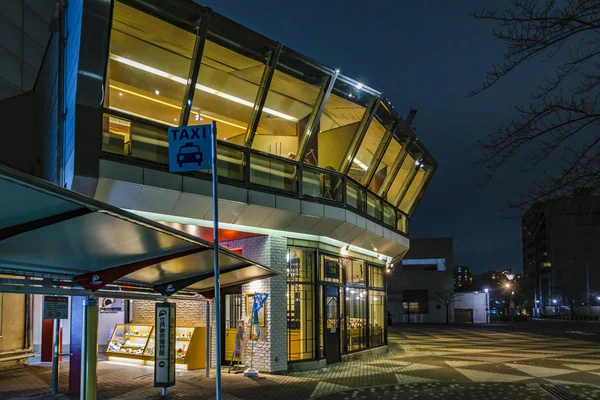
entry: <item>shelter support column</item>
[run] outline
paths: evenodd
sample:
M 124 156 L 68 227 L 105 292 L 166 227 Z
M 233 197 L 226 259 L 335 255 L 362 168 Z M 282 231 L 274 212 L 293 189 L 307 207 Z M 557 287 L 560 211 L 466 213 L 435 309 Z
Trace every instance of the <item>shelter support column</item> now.
M 97 371 L 98 353 L 97 333 L 98 323 L 98 299 L 86 298 L 83 302 L 83 316 L 82 339 L 81 366 L 81 385 L 80 400 L 96 400 L 96 395 Z
M 83 302 L 86 298 L 82 296 L 73 296 L 71 299 L 70 322 L 70 351 L 69 374 L 69 394 L 76 394 L 80 393 L 81 373 L 82 346 L 83 338 L 82 334 L 83 330 Z

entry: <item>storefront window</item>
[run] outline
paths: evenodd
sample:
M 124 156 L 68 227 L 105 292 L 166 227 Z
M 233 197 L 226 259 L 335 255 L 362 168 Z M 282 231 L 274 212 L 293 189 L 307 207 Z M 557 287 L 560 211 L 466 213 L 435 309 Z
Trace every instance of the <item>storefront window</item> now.
M 261 116 L 260 122 L 252 144 L 252 148 L 279 156 L 294 159 L 298 152 L 298 146 L 307 130 L 307 126 L 316 107 L 320 91 L 327 82 L 329 77 L 326 73 L 311 66 L 299 55 L 289 49 L 284 48 L 279 58 L 279 62 L 275 71 L 273 77 Z
M 377 267 L 373 266 L 369 266 L 369 287 L 378 288 L 384 288 L 384 268 Z
M 184 102 L 185 92 L 195 41 L 195 35 L 159 19 L 115 1 L 110 42 L 105 107 L 156 122 L 173 126 L 178 126 L 182 106 Z
M 310 143 L 304 163 L 313 165 L 339 172 L 345 156 L 350 147 L 355 145 L 355 134 L 366 111 L 376 101 L 376 97 L 372 92 L 368 91 L 359 83 L 352 82 L 343 77 L 338 77 L 334 85 L 318 125 L 315 129 L 316 135 Z M 355 164 L 365 172 L 369 165 L 362 167 L 356 160 Z
M 288 344 L 288 361 L 315 359 L 315 317 L 314 288 L 313 279 L 316 259 L 314 251 L 290 248 L 287 257 L 287 322 Z
M 321 281 L 332 282 L 341 282 L 341 272 L 340 259 L 336 257 L 326 256 L 321 256 L 321 271 L 320 275 Z
M 348 352 L 350 352 L 363 349 L 367 347 L 367 340 L 366 331 L 367 323 L 366 314 L 367 302 L 365 289 L 346 288 L 346 305 L 345 310 L 346 314 L 346 339 Z
M 385 343 L 384 334 L 385 321 L 384 308 L 384 300 L 385 292 L 381 291 L 369 290 L 369 327 L 370 347 L 380 346 Z
M 363 261 L 357 260 L 348 259 L 345 263 L 346 282 L 357 285 L 365 285 L 366 269 L 366 265 Z

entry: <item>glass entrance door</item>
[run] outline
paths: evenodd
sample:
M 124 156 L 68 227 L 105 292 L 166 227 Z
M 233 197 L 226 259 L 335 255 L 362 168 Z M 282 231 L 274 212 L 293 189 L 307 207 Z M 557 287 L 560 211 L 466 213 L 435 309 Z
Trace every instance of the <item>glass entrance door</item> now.
M 326 359 L 327 363 L 335 363 L 340 361 L 340 320 L 339 297 L 339 291 L 338 287 L 331 286 L 327 286 L 325 292 L 324 306 L 325 322 L 325 345 Z
M 225 355 L 224 360 L 228 361 L 232 360 L 235 344 L 237 327 L 241 322 L 243 325 L 242 314 L 242 294 L 227 294 L 224 296 L 225 300 L 225 316 L 224 320 L 225 328 Z

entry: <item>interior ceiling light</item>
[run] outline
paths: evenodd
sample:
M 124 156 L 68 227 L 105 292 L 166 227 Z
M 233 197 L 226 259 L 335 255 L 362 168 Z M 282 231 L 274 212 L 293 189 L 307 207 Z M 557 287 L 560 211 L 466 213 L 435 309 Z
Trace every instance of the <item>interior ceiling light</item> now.
M 183 78 L 174 75 L 127 58 L 111 53 L 109 58 L 114 61 L 125 64 L 144 71 L 173 81 L 185 85 L 187 84 L 187 80 Z M 254 107 L 254 103 L 214 89 L 200 84 L 196 84 L 196 88 L 200 90 L 248 107 Z M 275 116 L 297 123 L 299 120 L 294 117 L 266 107 L 263 107 L 263 112 Z
M 353 161 L 356 164 L 362 169 L 366 171 L 368 170 L 368 166 L 356 158 L 354 158 Z
M 155 91 L 156 96 L 157 95 L 161 94 L 160 93 L 160 92 L 157 88 Z

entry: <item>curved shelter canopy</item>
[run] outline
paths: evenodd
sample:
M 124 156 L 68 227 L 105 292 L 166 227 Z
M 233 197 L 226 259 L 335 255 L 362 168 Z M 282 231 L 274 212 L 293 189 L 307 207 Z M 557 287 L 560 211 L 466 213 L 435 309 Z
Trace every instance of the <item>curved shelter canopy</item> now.
M 183 289 L 204 293 L 213 291 L 213 244 L 209 242 L 170 227 L 130 213 L 7 167 L 0 165 L 0 272 L 14 274 L 71 280 L 88 290 L 95 291 L 109 284 L 118 284 L 150 288 L 161 294 L 169 295 Z M 224 248 L 219 249 L 219 258 L 221 287 L 226 288 L 277 275 L 275 271 Z

